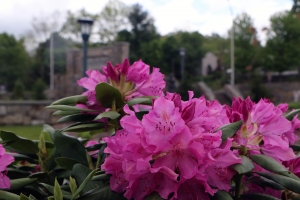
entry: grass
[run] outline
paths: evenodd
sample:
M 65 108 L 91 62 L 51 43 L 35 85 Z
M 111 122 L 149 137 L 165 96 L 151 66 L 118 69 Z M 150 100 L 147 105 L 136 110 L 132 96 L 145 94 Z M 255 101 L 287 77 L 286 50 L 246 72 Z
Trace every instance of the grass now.
M 40 125 L 36 125 L 38 126 L 0 126 L 0 130 L 3 130 L 12 132 L 18 135 L 19 136 L 33 140 L 38 140 L 39 138 L 40 132 L 41 134 L 42 126 Z

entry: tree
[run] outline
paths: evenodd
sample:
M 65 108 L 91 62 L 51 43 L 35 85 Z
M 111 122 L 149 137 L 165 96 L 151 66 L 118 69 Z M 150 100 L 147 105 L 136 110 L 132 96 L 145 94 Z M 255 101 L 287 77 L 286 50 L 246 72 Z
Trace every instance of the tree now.
M 271 22 L 271 26 L 267 34 L 268 38 L 265 51 L 266 55 L 266 59 L 264 60 L 265 66 L 268 70 L 273 70 L 281 72 L 285 70 L 297 68 L 300 64 L 300 58 L 299 60 L 300 50 L 300 19 L 297 18 L 295 14 L 287 11 L 279 13 L 272 16 L 270 20 Z
M 260 65 L 260 61 L 258 55 L 261 49 L 261 47 L 258 40 L 256 36 L 256 30 L 253 25 L 253 21 L 251 17 L 246 13 L 242 13 L 242 14 L 237 16 L 234 20 L 234 43 L 235 53 L 234 51 L 235 59 L 235 66 L 236 70 L 241 72 L 243 73 L 245 72 L 247 67 L 251 69 L 252 67 L 256 67 Z M 229 65 L 229 55 L 228 53 L 227 61 L 227 65 Z M 228 31 L 229 35 L 231 34 L 231 30 Z
M 25 76 L 31 62 L 31 60 L 25 49 L 24 45 L 24 41 L 23 39 L 19 40 L 15 39 L 15 37 L 11 35 L 5 33 L 1 33 L 3 34 L 0 34 L 0 85 L 5 85 L 8 91 L 12 91 L 15 81 L 19 81 L 23 82 L 28 78 Z
M 99 36 L 102 43 L 108 43 L 114 41 L 115 41 L 119 31 L 123 30 L 127 28 L 128 28 L 128 7 L 122 2 L 118 0 L 109 0 L 109 1 L 103 9 L 97 18 L 95 22 L 95 24 L 97 27 Z
M 141 58 L 142 54 L 141 47 L 143 43 L 147 43 L 153 40 L 154 39 L 158 39 L 159 35 L 156 31 L 153 18 L 149 16 L 148 12 L 143 10 L 142 6 L 138 4 L 134 4 L 131 8 L 131 11 L 128 16 L 129 22 L 131 26 L 131 30 L 130 31 L 126 30 L 123 30 L 119 32 L 118 37 L 118 41 L 123 40 L 124 40 L 130 43 L 130 59 L 131 61 L 135 61 Z

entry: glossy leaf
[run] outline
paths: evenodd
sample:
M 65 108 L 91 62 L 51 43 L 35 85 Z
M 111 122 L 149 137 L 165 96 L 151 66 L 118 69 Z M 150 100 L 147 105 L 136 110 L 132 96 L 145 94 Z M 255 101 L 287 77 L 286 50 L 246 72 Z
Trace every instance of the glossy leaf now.
M 75 179 L 70 176 L 69 181 L 69 186 L 72 193 L 73 196 L 74 194 L 78 188 L 77 189 L 77 185 Z
M 247 182 L 253 183 L 258 185 L 263 188 L 267 187 L 272 188 L 276 190 L 285 190 L 285 188 L 281 185 L 269 179 L 265 178 L 261 176 L 251 176 L 251 177 L 247 179 Z
M 134 98 L 126 102 L 126 104 L 129 104 L 127 105 L 132 106 L 137 104 L 150 105 L 151 107 L 152 103 L 152 98 L 150 97 L 137 97 L 139 98 Z
M 85 132 L 89 131 L 96 130 L 103 128 L 107 125 L 106 124 L 101 122 L 95 122 L 91 123 L 77 123 L 70 126 L 62 130 L 64 132 Z
M 65 134 L 56 134 L 54 138 L 54 143 L 56 147 L 56 151 L 63 157 L 75 160 L 86 165 L 88 164 L 86 159 L 85 150 L 84 146 L 83 145 L 78 139 L 64 135 Z
M 281 200 L 277 198 L 266 194 L 256 193 L 248 193 L 246 194 L 242 194 L 241 197 L 245 197 L 245 198 L 250 199 L 265 200 Z M 245 199 L 243 198 L 241 198 L 243 199 Z
M 104 174 L 99 174 L 101 175 L 96 175 L 91 179 L 94 181 L 109 181 L 111 176 L 112 175 Z
M 242 158 L 242 163 L 240 164 L 236 164 L 231 166 L 231 168 L 238 172 L 240 174 L 244 174 L 250 172 L 253 168 L 254 170 L 254 166 L 251 160 L 245 156 L 240 156 L 238 157 Z
M 52 103 L 51 105 L 74 105 L 80 102 L 84 103 L 85 102 L 87 101 L 87 96 L 81 95 L 74 95 L 76 96 L 71 96 L 60 99 Z
M 141 112 L 136 112 L 135 114 L 138 119 L 141 120 L 142 120 L 142 119 L 144 115 L 150 113 L 147 111 L 139 111 Z
M 112 86 L 106 83 L 101 83 L 97 85 L 95 89 L 96 93 L 96 98 L 100 103 L 103 107 L 108 108 L 112 108 L 113 104 L 114 101 L 116 105 L 116 108 L 121 108 L 124 106 L 124 102 L 123 101 L 122 96 L 119 90 Z
M 76 114 L 80 114 L 80 111 L 66 111 L 58 110 L 52 113 L 53 116 L 57 116 L 70 115 Z
M 107 111 L 109 112 L 104 112 L 98 115 L 94 120 L 99 120 L 103 118 L 117 119 L 120 115 L 118 112 L 114 111 Z
M 54 159 L 58 166 L 59 166 L 67 170 L 72 170 L 74 165 L 80 163 L 76 160 L 65 157 L 59 157 Z
M 45 183 L 40 183 L 40 185 L 42 185 L 46 190 L 52 194 L 54 194 L 54 192 L 55 188 L 51 185 L 49 185 Z M 68 192 L 64 190 L 61 190 L 61 191 L 64 197 L 65 196 L 71 196 L 71 193 Z
M 267 170 L 273 172 L 279 172 L 288 171 L 288 169 L 281 164 L 276 161 L 276 160 L 268 156 L 260 154 L 254 154 L 249 156 L 255 163 Z
M 221 190 L 219 190 L 214 194 L 215 195 L 211 197 L 211 200 L 233 200 L 231 196 L 226 192 Z
M 16 153 L 11 153 L 7 152 L 6 154 L 8 154 L 14 157 L 15 159 L 15 161 L 27 161 L 31 163 L 37 163 L 37 159 L 36 161 L 34 158 L 24 155 Z
M 38 146 L 32 141 L 28 139 L 21 137 L 20 137 L 13 133 L 8 131 L 5 131 L 1 130 L 0 132 L 2 140 L 2 143 L 8 143 L 7 147 L 8 146 L 11 147 L 14 151 L 22 153 L 35 154 L 39 151 Z
M 32 173 L 27 177 L 30 178 L 35 178 L 39 179 L 43 178 L 47 178 L 48 174 L 45 172 L 35 172 L 37 173 Z
M 79 113 L 81 114 L 74 114 L 66 116 L 63 117 L 58 120 L 57 122 L 85 122 L 94 120 L 95 116 L 96 115 L 87 114 L 83 114 Z
M 227 139 L 228 138 L 232 137 L 240 128 L 243 122 L 241 119 L 240 121 L 239 121 L 232 123 L 226 125 L 219 128 L 218 130 L 222 130 L 222 134 L 221 139 L 222 137 L 222 142 L 225 142 Z
M 29 185 L 39 179 L 35 178 L 21 178 L 19 179 L 15 179 L 11 180 L 11 185 L 10 189 L 11 191 L 20 189 L 28 185 Z
M 73 193 L 73 198 L 71 199 L 74 199 L 86 186 L 91 180 L 95 174 L 96 172 L 96 170 L 92 170 L 94 171 L 90 172 L 86 178 L 81 184 L 74 194 Z
M 287 120 L 288 119 L 290 122 L 294 117 L 294 116 L 300 113 L 300 109 L 295 109 L 297 110 L 294 110 L 289 113 L 285 116 Z
M 281 175 L 275 174 L 265 173 L 261 172 L 257 172 L 255 173 L 266 178 L 274 181 L 278 183 L 287 189 L 297 193 L 300 193 L 300 181 L 296 180 L 292 178 Z
M 17 195 L 9 192 L 7 191 L 0 190 L 0 198 L 3 200 L 20 200 L 20 196 Z
M 92 172 L 89 168 L 81 164 L 75 164 L 72 171 L 72 177 L 74 177 L 77 183 L 77 185 L 81 185 Z M 85 193 L 99 186 L 100 182 L 92 181 L 90 181 L 86 183 L 84 188 L 82 189 L 83 193 Z
M 50 109 L 54 109 L 64 111 L 76 111 L 91 112 L 99 112 L 95 110 L 82 108 L 74 106 L 62 105 L 51 105 L 44 108 Z
M 124 198 L 122 194 L 118 193 L 115 192 L 110 189 L 109 185 L 105 185 L 105 186 L 98 187 L 91 190 L 87 192 L 80 197 L 75 200 L 97 200 L 101 199 L 110 200 L 126 200 L 126 198 Z
M 57 179 L 55 179 L 54 190 L 54 196 L 55 200 L 63 200 L 63 196 L 59 183 L 58 184 Z
M 290 146 L 293 150 L 294 151 L 300 151 L 300 145 L 290 145 Z

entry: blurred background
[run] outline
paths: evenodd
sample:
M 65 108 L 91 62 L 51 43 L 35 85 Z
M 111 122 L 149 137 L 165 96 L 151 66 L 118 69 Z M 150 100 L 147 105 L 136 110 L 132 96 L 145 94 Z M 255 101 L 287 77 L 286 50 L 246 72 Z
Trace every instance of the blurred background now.
M 166 75 L 167 91 L 182 93 L 183 99 L 188 99 L 186 90 L 193 90 L 196 97 L 203 95 L 210 100 L 216 99 L 222 103 L 230 104 L 232 96 L 240 96 L 244 98 L 250 95 L 253 100 L 257 101 L 261 98 L 266 97 L 276 104 L 283 102 L 289 102 L 291 108 L 300 108 L 300 0 L 294 0 L 222 0 L 122 0 L 103 0 L 99 1 L 91 0 L 66 0 L 62 1 L 56 0 L 11 0 L 0 3 L 0 117 L 9 115 L 10 110 L 17 110 L 24 107 L 7 108 L 8 103 L 17 100 L 33 101 L 38 100 L 53 100 L 69 95 L 81 94 L 82 90 L 76 86 L 76 81 L 82 77 L 83 41 L 78 19 L 89 19 L 94 21 L 89 35 L 87 61 L 88 69 L 98 69 L 109 60 L 115 64 L 120 63 L 125 57 L 129 57 L 131 63 L 140 59 L 151 66 L 159 68 Z M 25 122 L 24 117 L 19 117 L 20 124 L 33 124 L 32 120 Z M 15 120 L 2 118 L 1 124 L 9 124 Z M 33 122 L 37 124 L 48 121 L 44 120 Z

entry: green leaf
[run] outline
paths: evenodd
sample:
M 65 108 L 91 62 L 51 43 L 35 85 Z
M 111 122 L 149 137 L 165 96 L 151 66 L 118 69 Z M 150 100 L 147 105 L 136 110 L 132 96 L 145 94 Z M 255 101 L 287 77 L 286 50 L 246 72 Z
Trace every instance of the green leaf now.
M 77 123 L 69 126 L 62 130 L 64 132 L 85 132 L 89 131 L 96 130 L 103 128 L 107 125 L 106 124 L 101 122 L 95 122 L 91 123 Z
M 47 200 L 54 200 L 56 199 L 52 196 L 50 197 L 48 197 Z
M 55 200 L 63 200 L 63 196 L 59 183 L 58 183 L 56 178 L 55 177 L 54 192 L 54 196 Z
M 221 127 L 218 129 L 216 130 L 222 130 L 222 134 L 221 139 L 222 137 L 222 142 L 225 142 L 227 139 L 228 138 L 232 137 L 240 128 L 242 125 L 243 121 L 241 120 L 239 121 L 225 125 Z
M 159 194 L 156 192 L 155 192 L 151 194 L 147 196 L 146 196 L 144 200 L 163 200 L 163 198 L 161 198 Z
M 73 193 L 73 198 L 71 199 L 74 199 L 86 186 L 91 180 L 94 175 L 95 175 L 96 171 L 97 170 L 92 170 L 94 171 L 90 172 L 86 178 L 81 184 L 74 194 Z
M 6 191 L 0 190 L 0 198 L 3 200 L 20 200 L 20 196 L 17 195 Z
M 30 198 L 21 193 L 20 198 L 20 200 L 30 200 Z
M 94 181 L 109 181 L 111 176 L 112 175 L 104 174 L 99 174 L 101 175 L 96 175 L 91 179 Z
M 104 118 L 117 119 L 120 115 L 118 112 L 114 111 L 107 111 L 109 112 L 104 112 L 98 115 L 94 120 L 98 120 Z
M 300 145 L 290 145 L 290 146 L 293 150 L 294 151 L 300 151 Z
M 246 194 L 242 194 L 241 197 L 247 197 L 245 198 L 250 199 L 265 200 L 281 200 L 277 198 L 266 194 L 258 193 L 248 193 Z
M 11 185 L 10 189 L 11 191 L 20 189 L 28 185 L 29 185 L 39 179 L 35 178 L 21 178 L 19 179 L 15 179 L 11 180 Z
M 37 200 L 34 196 L 30 194 L 29 197 L 29 199 L 33 200 Z
M 272 174 L 260 172 L 256 172 L 256 174 L 257 174 L 278 183 L 287 189 L 297 193 L 300 193 L 300 181 L 296 180 L 292 178 L 281 175 L 276 174 Z
M 278 174 L 292 178 L 296 180 L 300 181 L 300 178 L 291 172 L 289 171 L 285 171 L 283 172 L 278 172 Z
M 66 116 L 63 117 L 58 120 L 57 122 L 85 122 L 94 120 L 95 116 L 96 115 L 87 114 L 83 114 L 79 113 L 81 114 L 74 114 Z
M 260 154 L 254 154 L 249 156 L 253 161 L 265 169 L 272 172 L 279 172 L 288 171 L 283 165 L 279 163 L 274 159 L 268 156 Z
M 148 97 L 137 97 L 139 98 L 134 98 L 126 102 L 127 105 L 128 103 L 128 106 L 132 106 L 137 104 L 150 105 L 151 107 L 152 103 L 152 98 L 150 97 L 146 98 Z
M 232 168 L 240 174 L 244 174 L 250 172 L 254 167 L 254 166 L 251 160 L 245 156 L 240 155 L 239 157 L 242 158 L 242 163 L 240 164 L 236 164 L 231 166 L 231 168 Z
M 142 120 L 144 115 L 149 113 L 149 111 L 139 111 L 141 112 L 136 112 L 135 114 L 138 119 L 141 120 Z
M 54 194 L 55 190 L 55 187 L 52 186 L 44 183 L 38 183 L 41 185 L 45 188 L 48 189 L 46 190 L 52 194 Z M 61 190 L 61 191 L 64 197 L 65 196 L 69 196 L 72 194 L 64 190 Z
M 80 163 L 76 160 L 65 157 L 59 157 L 54 159 L 58 166 L 59 166 L 67 170 L 72 170 L 74 165 Z
M 111 190 L 109 185 L 105 185 L 105 186 L 98 187 L 91 190 L 87 192 L 80 197 L 75 200 L 97 200 L 101 199 L 110 200 L 126 200 L 126 198 L 124 198 L 122 194 L 118 193 L 115 192 Z
M 76 96 L 71 96 L 64 98 L 58 100 L 52 103 L 51 105 L 74 105 L 80 102 L 84 103 L 85 102 L 87 101 L 87 96 L 81 95 L 74 95 Z
M 77 183 L 77 185 L 81 185 L 92 172 L 89 168 L 81 164 L 75 164 L 72 171 L 72 177 L 74 177 Z M 85 187 L 84 187 L 80 189 L 84 192 L 83 193 L 89 192 L 88 191 L 99 186 L 100 182 L 92 181 L 90 181 L 85 184 Z
M 24 155 L 16 153 L 12 153 L 6 152 L 6 154 L 8 154 L 14 157 L 15 161 L 27 161 L 31 163 L 38 163 L 37 160 L 34 159 L 34 158 Z
M 95 110 L 90 109 L 80 108 L 75 106 L 61 105 L 51 105 L 46 107 L 48 109 L 54 109 L 64 111 L 78 111 L 93 112 L 100 112 Z
M 56 147 L 56 151 L 63 157 L 75 160 L 86 165 L 88 164 L 86 158 L 85 148 L 81 142 L 77 139 L 72 137 L 67 136 L 63 134 L 56 134 L 54 138 L 54 143 Z
M 295 109 L 297 110 L 294 110 L 289 113 L 285 116 L 287 120 L 288 119 L 290 122 L 294 117 L 294 116 L 298 114 L 299 112 L 300 114 L 300 109 Z
M 285 188 L 281 185 L 269 179 L 265 178 L 261 176 L 251 176 L 251 177 L 247 179 L 247 182 L 253 183 L 258 185 L 259 186 L 263 188 L 267 187 L 272 188 L 276 190 L 285 190 Z
M 78 111 L 66 111 L 58 110 L 52 113 L 53 116 L 68 115 L 76 114 L 80 114 L 80 112 Z
M 69 186 L 72 193 L 74 196 L 74 194 L 78 188 L 77 189 L 77 185 L 75 179 L 70 176 L 69 181 L 70 179 L 69 184 Z
M 227 192 L 220 190 L 218 190 L 211 199 L 212 200 L 233 200 L 231 196 Z
M 35 178 L 39 179 L 43 178 L 47 178 L 48 174 L 45 172 L 35 172 L 37 173 L 33 173 L 28 176 L 28 178 Z
M 124 106 L 124 102 L 122 98 L 122 96 L 119 90 L 112 86 L 106 83 L 101 83 L 97 85 L 95 89 L 96 91 L 96 98 L 101 105 L 106 108 L 112 108 L 113 104 L 114 101 L 116 105 L 116 108 L 121 108 Z
M 6 143 L 8 144 L 4 146 L 8 146 L 11 147 L 14 151 L 22 153 L 35 154 L 39 151 L 38 146 L 32 141 L 28 139 L 20 137 L 13 133 L 8 131 L 5 131 L 1 130 L 0 132 L 2 140 L 2 143 Z

